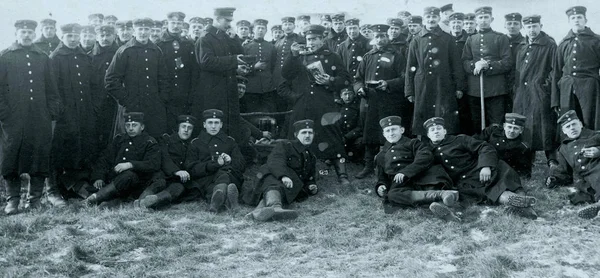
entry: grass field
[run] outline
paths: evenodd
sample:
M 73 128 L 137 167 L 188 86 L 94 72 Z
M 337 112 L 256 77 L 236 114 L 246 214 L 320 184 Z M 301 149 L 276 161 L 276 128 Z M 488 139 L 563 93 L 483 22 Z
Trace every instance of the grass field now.
M 108 211 L 78 206 L 74 201 L 65 209 L 49 208 L 8 217 L 0 215 L 0 274 L 5 277 L 420 277 L 600 277 L 600 218 L 588 221 L 576 217 L 577 207 L 570 206 L 566 198 L 568 188 L 549 191 L 542 186 L 546 168 L 539 158 L 532 179 L 523 183 L 538 200 L 536 207 L 540 217 L 534 221 L 507 215 L 498 207 L 470 207 L 463 211 L 464 223 L 446 222 L 435 218 L 425 209 L 407 209 L 391 215 L 384 214 L 380 200 L 363 189 L 372 189 L 373 177 L 362 181 L 352 180 L 351 188 L 342 188 L 331 174 L 322 178 L 319 194 L 294 206 L 302 213 L 297 220 L 289 222 L 254 223 L 243 216 L 253 209 L 245 206 L 236 215 L 208 213 L 206 202 L 177 204 L 166 210 L 149 212 L 134 209 L 130 206 Z M 359 167 L 352 166 L 351 171 L 355 174 Z

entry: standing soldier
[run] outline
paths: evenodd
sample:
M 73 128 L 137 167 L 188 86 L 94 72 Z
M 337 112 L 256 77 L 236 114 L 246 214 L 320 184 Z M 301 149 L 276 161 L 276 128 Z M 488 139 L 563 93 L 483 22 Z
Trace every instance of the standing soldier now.
M 403 34 L 408 38 L 410 35 L 410 33 L 408 29 L 408 25 L 410 20 L 412 16 L 410 12 L 406 11 L 399 11 L 397 15 L 403 22 L 403 24 L 401 28 L 401 33 Z
M 150 136 L 158 138 L 167 131 L 167 122 L 165 105 L 170 95 L 171 78 L 168 73 L 162 52 L 155 44 L 149 41 L 150 29 L 153 24 L 153 20 L 149 18 L 143 18 L 134 20 L 135 37 L 120 48 L 116 53 L 106 73 L 105 82 L 108 92 L 120 102 L 127 111 L 139 111 L 145 113 L 145 130 Z
M 365 167 L 354 177 L 361 179 L 372 173 L 374 169 L 374 160 L 379 148 L 384 142 L 383 135 L 380 131 L 379 120 L 388 116 L 401 116 L 403 120 L 402 126 L 410 126 L 410 105 L 404 96 L 404 87 L 406 67 L 405 52 L 399 51 L 391 45 L 388 33 L 389 25 L 377 24 L 372 26 L 374 34 L 375 47 L 363 56 L 363 60 L 359 65 L 355 79 L 354 88 L 357 93 L 367 99 L 368 104 L 364 123 L 363 142 L 365 146 Z
M 420 16 L 411 16 L 411 17 L 408 21 L 408 30 L 409 34 L 407 40 L 407 42 L 409 45 L 413 38 L 419 34 L 423 28 L 422 22 L 423 20 L 424 19 Z
M 519 13 L 511 13 L 506 15 L 505 16 L 505 27 L 507 30 L 507 35 L 509 39 L 509 45 L 511 49 L 511 53 L 512 61 L 513 66 L 511 70 L 507 75 L 507 80 L 506 84 L 507 88 L 506 105 L 506 111 L 513 111 L 513 106 L 515 81 L 515 77 L 516 57 L 518 51 L 519 46 L 524 38 L 521 33 L 522 26 L 521 21 L 523 16 Z
M 112 15 L 107 15 L 104 19 L 103 25 L 109 25 L 114 26 L 118 19 L 116 16 Z
M 86 54 L 91 56 L 96 40 L 95 26 L 89 25 L 81 27 L 80 39 L 80 43 L 81 47 Z
M 48 199 L 53 206 L 61 207 L 66 205 L 61 196 L 67 189 L 79 192 L 78 188 L 71 187 L 78 182 L 80 176 L 88 177 L 92 167 L 93 159 L 97 154 L 97 148 L 93 100 L 89 83 L 93 80 L 91 58 L 79 45 L 82 28 L 77 22 L 61 26 L 62 42 L 50 55 L 57 83 L 64 109 L 55 126 L 51 154 L 52 169 L 48 190 Z
M 44 19 L 40 22 L 41 28 L 41 36 L 34 41 L 34 45 L 41 49 L 45 54 L 49 55 L 57 47 L 61 40 L 56 36 L 56 21 L 52 19 Z
M 336 14 L 332 16 L 332 28 L 325 41 L 325 43 L 332 52 L 336 52 L 339 45 L 347 39 L 348 35 L 345 29 L 345 14 Z
M 185 14 L 181 12 L 172 12 L 167 14 L 168 23 L 167 24 L 167 30 L 162 33 L 158 41 L 157 46 L 161 49 L 168 71 L 172 76 L 171 93 L 168 98 L 167 105 L 167 130 L 170 131 L 177 128 L 177 116 L 190 113 L 190 106 L 195 74 L 199 71 L 195 58 L 195 53 L 194 44 L 188 39 L 181 37 L 182 26 L 185 18 Z
M 481 94 L 483 93 L 485 110 L 486 126 L 493 124 L 501 124 L 505 113 L 505 98 L 507 94 L 505 83 L 506 83 L 506 74 L 513 68 L 508 38 L 506 35 L 492 30 L 490 25 L 494 18 L 492 16 L 492 8 L 487 6 L 475 9 L 476 18 L 479 30 L 479 34 L 473 35 L 468 38 L 462 54 L 463 65 L 468 77 L 468 103 L 471 113 L 472 121 L 474 130 L 481 130 L 481 112 L 482 108 L 480 102 Z M 480 75 L 483 74 L 483 91 L 484 92 L 480 92 Z
M 449 16 L 449 22 L 451 30 L 451 34 L 454 40 L 455 47 L 456 53 L 456 57 L 461 57 L 465 44 L 469 35 L 463 28 L 464 24 L 465 15 L 459 12 L 455 12 Z M 458 100 L 458 109 L 459 115 L 460 129 L 459 133 L 469 135 L 471 135 L 475 133 L 472 128 L 470 112 L 468 104 L 468 97 L 463 97 Z M 467 90 L 467 81 L 464 77 L 462 86 L 463 92 Z M 462 65 L 461 68 L 462 71 Z
M 194 43 L 201 37 L 204 35 L 205 25 L 205 20 L 202 18 L 198 17 L 194 17 L 189 20 L 190 30 L 190 34 L 189 36 Z
M 441 16 L 441 20 L 439 25 L 441 29 L 445 32 L 450 33 L 451 31 L 449 23 L 449 16 L 454 12 L 453 8 L 453 4 L 447 4 L 441 7 L 440 8 Z
M 56 120 L 59 116 L 60 110 L 60 98 L 50 60 L 44 52 L 33 45 L 37 23 L 32 20 L 18 20 L 14 25 L 16 29 L 16 41 L 9 47 L 0 53 L 0 118 L 2 138 L 0 145 L 2 149 L 1 173 L 6 181 L 7 204 L 5 208 L 5 214 L 17 214 L 20 201 L 21 184 L 20 177 L 24 173 L 30 176 L 30 184 L 28 192 L 26 208 L 34 208 L 39 206 L 44 186 L 44 179 L 49 175 L 50 150 L 52 134 L 52 120 Z
M 371 29 L 371 24 L 363 24 L 361 27 L 360 31 L 362 35 L 371 41 L 373 38 L 373 32 Z
M 360 23 L 359 19 L 350 19 L 345 22 L 346 30 L 348 37 L 338 48 L 337 54 L 341 57 L 343 63 L 346 69 L 350 74 L 352 76 L 356 75 L 356 71 L 360 62 L 363 60 L 363 55 L 371 49 L 370 42 L 369 40 L 360 34 L 359 27 Z
M 567 9 L 566 13 L 572 28 L 559 45 L 553 69 L 552 106 L 555 111 L 572 109 L 576 111 L 579 117 L 587 128 L 594 130 L 600 130 L 600 109 L 596 109 L 600 106 L 600 78 L 599 74 L 600 62 L 600 37 L 587 27 L 586 8 L 581 5 Z
M 285 35 L 275 43 L 277 54 L 277 59 L 273 77 L 274 84 L 278 85 L 283 82 L 281 75 L 281 71 L 285 60 L 290 54 L 290 48 L 293 43 L 297 43 L 306 44 L 306 39 L 293 32 L 295 28 L 295 17 L 282 17 L 282 29 Z
M 436 7 L 427 7 L 424 11 L 425 28 L 414 38 L 409 47 L 407 60 L 405 88 L 405 94 L 411 102 L 414 102 L 415 106 L 413 118 L 412 133 L 416 135 L 426 136 L 427 132 L 423 127 L 422 123 L 428 119 L 434 117 L 444 118 L 448 134 L 459 134 L 459 126 L 458 99 L 462 98 L 465 89 L 464 76 L 460 59 L 458 57 L 453 37 L 439 28 L 438 22 L 440 18 L 440 9 Z
M 297 26 L 300 31 L 299 34 L 301 36 L 305 36 L 305 34 L 301 31 L 304 30 L 307 26 L 311 25 L 311 21 L 310 23 L 311 17 L 308 15 L 301 15 L 297 17 Z
M 476 17 L 474 13 L 467 13 L 466 15 L 465 13 L 465 18 L 463 24 L 464 25 L 463 27 L 464 29 L 469 35 L 474 34 L 477 32 L 477 24 L 475 20 L 475 16 Z
M 272 39 L 271 43 L 275 46 L 276 42 L 284 36 L 284 32 L 282 28 L 282 25 L 273 25 L 271 28 L 271 33 Z
M 94 13 L 96 14 L 90 14 L 88 17 L 88 25 L 90 25 L 94 27 L 97 26 L 102 25 L 104 20 L 104 15 L 99 13 Z
M 553 151 L 557 148 L 556 135 L 556 115 L 552 110 L 552 105 L 550 100 L 553 65 L 557 47 L 556 42 L 542 30 L 541 17 L 537 15 L 524 17 L 523 22 L 526 32 L 526 37 L 520 44 L 516 59 L 517 63 L 514 86 L 515 96 L 513 107 L 514 112 L 523 115 L 527 118 L 523 134 L 526 144 L 534 151 L 544 151 L 550 163 L 554 158 Z
M 132 39 L 134 30 L 133 29 L 133 22 L 130 20 L 122 20 L 116 22 L 115 25 L 117 29 L 117 36 L 116 42 L 119 47 L 125 44 L 131 40 Z
M 326 29 L 324 33 L 324 36 L 328 36 L 331 31 L 332 24 L 332 20 L 330 15 L 326 14 L 323 14 L 320 19 L 321 21 L 321 25 Z
M 387 22 L 389 26 L 388 33 L 390 41 L 390 45 L 398 51 L 402 52 L 406 55 L 407 47 L 407 35 L 401 32 L 402 28 L 404 24 L 402 20 L 398 18 L 388 18 Z
M 157 44 L 163 30 L 163 22 L 158 20 L 155 20 L 154 19 L 152 29 L 151 27 L 150 41 L 156 44 Z
M 191 43 L 195 43 L 195 41 L 194 40 L 190 38 L 189 34 L 190 24 L 186 22 L 183 22 L 182 26 L 182 30 L 180 36 L 181 38 L 185 38 L 191 41 L 193 42 Z
M 236 40 L 242 45 L 244 45 L 251 41 L 250 32 L 251 34 L 251 24 L 249 21 L 245 20 L 241 20 L 236 23 L 236 35 L 237 33 Z

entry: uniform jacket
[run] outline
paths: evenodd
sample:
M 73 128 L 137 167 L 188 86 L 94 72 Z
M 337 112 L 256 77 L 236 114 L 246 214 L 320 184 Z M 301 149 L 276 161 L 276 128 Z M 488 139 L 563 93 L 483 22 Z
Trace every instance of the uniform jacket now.
M 254 69 L 247 75 L 248 81 L 246 85 L 246 93 L 255 93 L 259 94 L 274 91 L 276 85 L 273 81 L 273 72 L 275 68 L 277 60 L 277 54 L 275 46 L 263 39 L 255 39 L 244 45 L 244 53 L 247 55 L 252 55 L 257 57 L 257 62 L 260 61 L 266 63 L 266 69 L 260 70 Z
M 347 70 L 351 76 L 355 76 L 358 66 L 362 60 L 365 53 L 372 49 L 372 47 L 369 40 L 361 34 L 354 40 L 349 37 L 342 43 L 337 47 L 337 53 L 341 58 Z
M 213 137 L 203 130 L 198 137 L 192 140 L 189 146 L 185 164 L 185 168 L 190 174 L 192 180 L 202 180 L 206 177 L 210 177 L 214 175 L 219 171 L 223 171 L 233 175 L 239 179 L 243 179 L 243 173 L 245 169 L 245 161 L 234 138 L 228 136 L 222 131 Z M 218 165 L 217 158 L 223 153 L 228 154 L 231 158 L 231 164 L 222 166 Z
M 339 45 L 341 45 L 348 37 L 348 35 L 345 29 L 338 33 L 331 29 L 324 42 L 326 44 L 330 51 L 335 52 L 337 52 Z
M 346 141 L 350 140 L 354 140 L 362 136 L 362 129 L 363 127 L 360 123 L 360 99 L 356 98 L 352 102 L 348 103 L 343 103 L 340 110 L 341 118 L 339 123 L 344 137 Z
M 34 45 L 41 49 L 44 54 L 49 55 L 57 48 L 61 41 L 55 34 L 55 36 L 51 38 L 47 38 L 42 35 L 39 38 L 34 41 Z
M 531 150 L 526 143 L 523 142 L 522 135 L 514 139 L 508 139 L 505 134 L 503 127 L 499 125 L 495 124 L 483 130 L 481 134 L 474 136 L 474 138 L 485 141 L 495 148 L 499 158 L 506 162 L 510 166 L 518 172 L 530 170 L 532 162 L 529 153 Z
M 187 157 L 188 151 L 190 145 L 191 139 L 186 140 L 182 140 L 176 132 L 170 135 L 166 134 L 162 135 L 163 139 L 160 144 L 162 157 L 162 163 L 161 168 L 167 179 L 176 178 L 175 173 L 181 170 L 186 170 L 185 166 L 185 162 Z
M 284 81 L 282 77 L 282 71 L 283 65 L 287 57 L 291 55 L 291 45 L 294 43 L 306 43 L 305 38 L 295 33 L 291 33 L 285 35 L 277 41 L 275 43 L 276 52 L 277 57 L 275 61 L 275 67 L 273 75 L 273 81 L 276 87 Z
M 521 45 L 525 38 L 523 37 L 521 33 L 516 34 L 518 35 L 513 36 L 507 35 L 509 42 L 509 46 L 511 51 L 511 55 L 513 68 L 507 73 L 506 82 L 506 89 L 511 97 L 511 99 L 514 98 L 514 93 L 516 65 L 517 54 Z

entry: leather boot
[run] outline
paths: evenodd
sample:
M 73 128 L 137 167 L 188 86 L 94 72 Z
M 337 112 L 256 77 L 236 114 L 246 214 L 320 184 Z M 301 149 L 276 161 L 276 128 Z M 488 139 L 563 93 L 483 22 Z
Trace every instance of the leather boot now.
M 162 191 L 157 194 L 153 195 L 149 195 L 144 198 L 140 200 L 140 206 L 144 208 L 155 209 L 161 206 L 167 205 L 168 204 L 172 201 L 172 197 L 170 193 L 166 191 Z
M 225 200 L 225 196 L 227 188 L 227 184 L 221 183 L 223 184 L 218 184 L 214 187 L 209 208 L 210 213 L 211 212 L 218 212 L 222 205 L 224 204 Z
M 47 179 L 47 199 L 50 204 L 55 207 L 64 207 L 67 205 L 62 196 L 58 187 L 58 182 L 57 173 L 53 171 Z
M 265 200 L 266 199 L 262 198 L 256 207 L 253 211 L 245 215 L 245 218 L 250 219 L 257 219 L 259 216 L 263 208 L 264 210 L 265 206 Z
M 239 205 L 239 192 L 236 185 L 234 183 L 230 183 L 227 187 L 227 191 L 226 195 L 227 199 L 226 205 L 230 210 L 235 212 L 235 211 L 239 210 L 240 206 Z
M 41 205 L 41 197 L 42 197 L 45 184 L 44 182 L 45 178 L 43 177 L 36 176 L 32 176 L 30 182 L 28 190 L 27 201 L 26 205 L 25 206 L 26 209 L 35 209 L 40 207 Z
M 340 159 L 336 159 L 334 162 L 334 167 L 338 176 L 338 181 L 339 181 L 341 185 L 346 186 L 350 185 L 350 184 L 346 170 L 346 165 L 343 157 Z
M 499 198 L 498 202 L 501 204 L 512 206 L 514 207 L 525 208 L 533 206 L 536 203 L 537 199 L 531 196 L 520 195 L 509 191 L 504 191 Z
M 18 213 L 18 208 L 20 201 L 21 182 L 18 178 L 16 179 L 6 180 L 6 188 L 7 200 L 7 204 L 4 211 L 7 215 L 12 215 Z
M 108 200 L 112 198 L 117 195 L 118 192 L 114 184 L 115 183 L 109 183 L 109 184 L 102 188 L 97 192 L 91 195 L 83 201 L 87 204 L 90 205 L 96 205 Z
M 585 207 L 581 209 L 577 212 L 578 217 L 585 219 L 592 219 L 598 216 L 600 212 L 600 203 L 596 203 Z
M 357 179 L 363 179 L 370 175 L 370 174 L 374 173 L 374 162 L 371 158 L 371 160 L 365 160 L 365 165 L 363 169 L 358 173 L 354 176 Z
M 443 201 L 444 205 L 452 207 L 452 206 L 456 206 L 459 199 L 459 195 L 458 191 L 450 190 L 431 190 L 427 191 L 411 191 L 411 197 L 414 203 L 427 203 L 439 201 Z
M 265 207 L 259 211 L 254 216 L 255 220 L 262 221 L 276 220 L 274 221 L 282 220 L 290 220 L 294 219 L 298 217 L 298 213 L 294 210 L 283 209 L 282 206 L 281 193 L 277 190 L 270 190 L 265 193 L 263 197 L 265 201 Z
M 434 202 L 430 204 L 429 208 L 432 213 L 437 217 L 447 221 L 453 221 L 460 222 L 461 218 L 454 213 L 450 208 L 443 204 L 436 202 Z

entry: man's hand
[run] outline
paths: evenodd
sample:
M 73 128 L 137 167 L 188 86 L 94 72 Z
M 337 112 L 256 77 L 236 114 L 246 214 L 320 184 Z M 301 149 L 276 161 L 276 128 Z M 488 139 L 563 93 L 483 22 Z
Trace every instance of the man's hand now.
M 404 179 L 405 179 L 405 175 L 401 173 L 399 173 L 395 175 L 393 181 L 399 184 L 403 183 Z
M 480 181 L 483 183 L 490 181 L 491 177 L 491 171 L 490 167 L 483 167 L 480 172 Z
M 365 96 L 367 96 L 364 88 L 362 87 L 360 88 L 359 88 L 357 92 L 358 96 L 365 98 L 367 97 Z
M 309 188 L 310 193 L 314 195 L 315 194 L 318 192 L 318 188 L 316 184 L 310 184 L 308 188 Z
M 104 187 L 105 186 L 105 182 L 104 181 L 99 179 L 100 180 L 96 180 L 93 184 L 94 187 L 98 189 L 100 189 Z
M 225 165 L 225 161 L 222 155 L 219 155 L 217 159 L 217 164 L 218 162 L 219 166 L 221 166 Z
M 596 147 L 590 147 L 586 148 L 582 148 L 581 153 L 582 151 L 583 156 L 587 158 L 595 158 L 600 157 L 600 150 Z
M 254 69 L 257 70 L 265 70 L 267 67 L 267 63 L 260 61 L 259 61 L 254 65 Z
M 244 61 L 243 61 L 242 57 L 245 55 L 242 54 L 240 54 L 235 57 L 237 57 L 237 61 L 238 65 L 245 65 L 248 64 Z
M 227 165 L 231 163 L 231 158 L 228 154 L 224 153 L 223 153 L 219 156 L 223 158 L 224 165 Z
M 463 95 L 463 92 L 459 90 L 457 90 L 456 93 L 456 98 L 458 99 L 462 99 Z
M 190 180 L 190 175 L 187 171 L 181 170 L 179 171 L 178 171 L 174 174 L 177 176 L 181 179 L 182 183 L 184 183 Z
M 377 187 L 377 192 L 378 196 L 383 197 L 386 191 L 387 191 L 387 187 L 385 185 L 381 185 Z
M 285 177 L 285 176 L 281 178 L 282 183 L 283 183 L 286 188 L 291 189 L 293 186 L 293 182 L 289 177 Z
M 408 96 L 407 98 L 410 103 L 414 103 L 414 96 Z
M 317 84 L 322 85 L 329 85 L 331 81 L 330 80 L 330 75 L 326 74 L 317 74 L 319 75 L 315 75 L 315 80 Z
M 291 51 L 293 55 L 294 56 L 300 55 L 299 54 L 302 50 L 303 52 L 303 45 L 300 44 L 296 42 L 294 42 L 290 47 Z
M 118 174 L 122 172 L 130 169 L 133 168 L 133 167 L 132 163 L 128 162 L 124 162 L 126 163 L 121 163 L 117 164 L 114 168 L 114 171 Z
M 384 80 L 380 80 L 378 81 L 379 85 L 375 88 L 378 90 L 386 91 L 388 87 L 388 83 Z
M 263 131 L 262 133 L 262 137 L 270 140 L 271 138 L 272 140 L 272 135 L 271 133 L 267 131 Z
M 485 70 L 489 68 L 488 62 L 484 60 L 480 60 L 475 63 L 475 67 L 474 72 L 473 70 L 474 75 L 480 75 L 481 72 L 482 74 L 482 70 Z
M 552 107 L 553 111 L 557 114 L 558 117 L 560 117 L 560 113 L 561 111 L 560 107 L 556 106 L 557 107 Z

